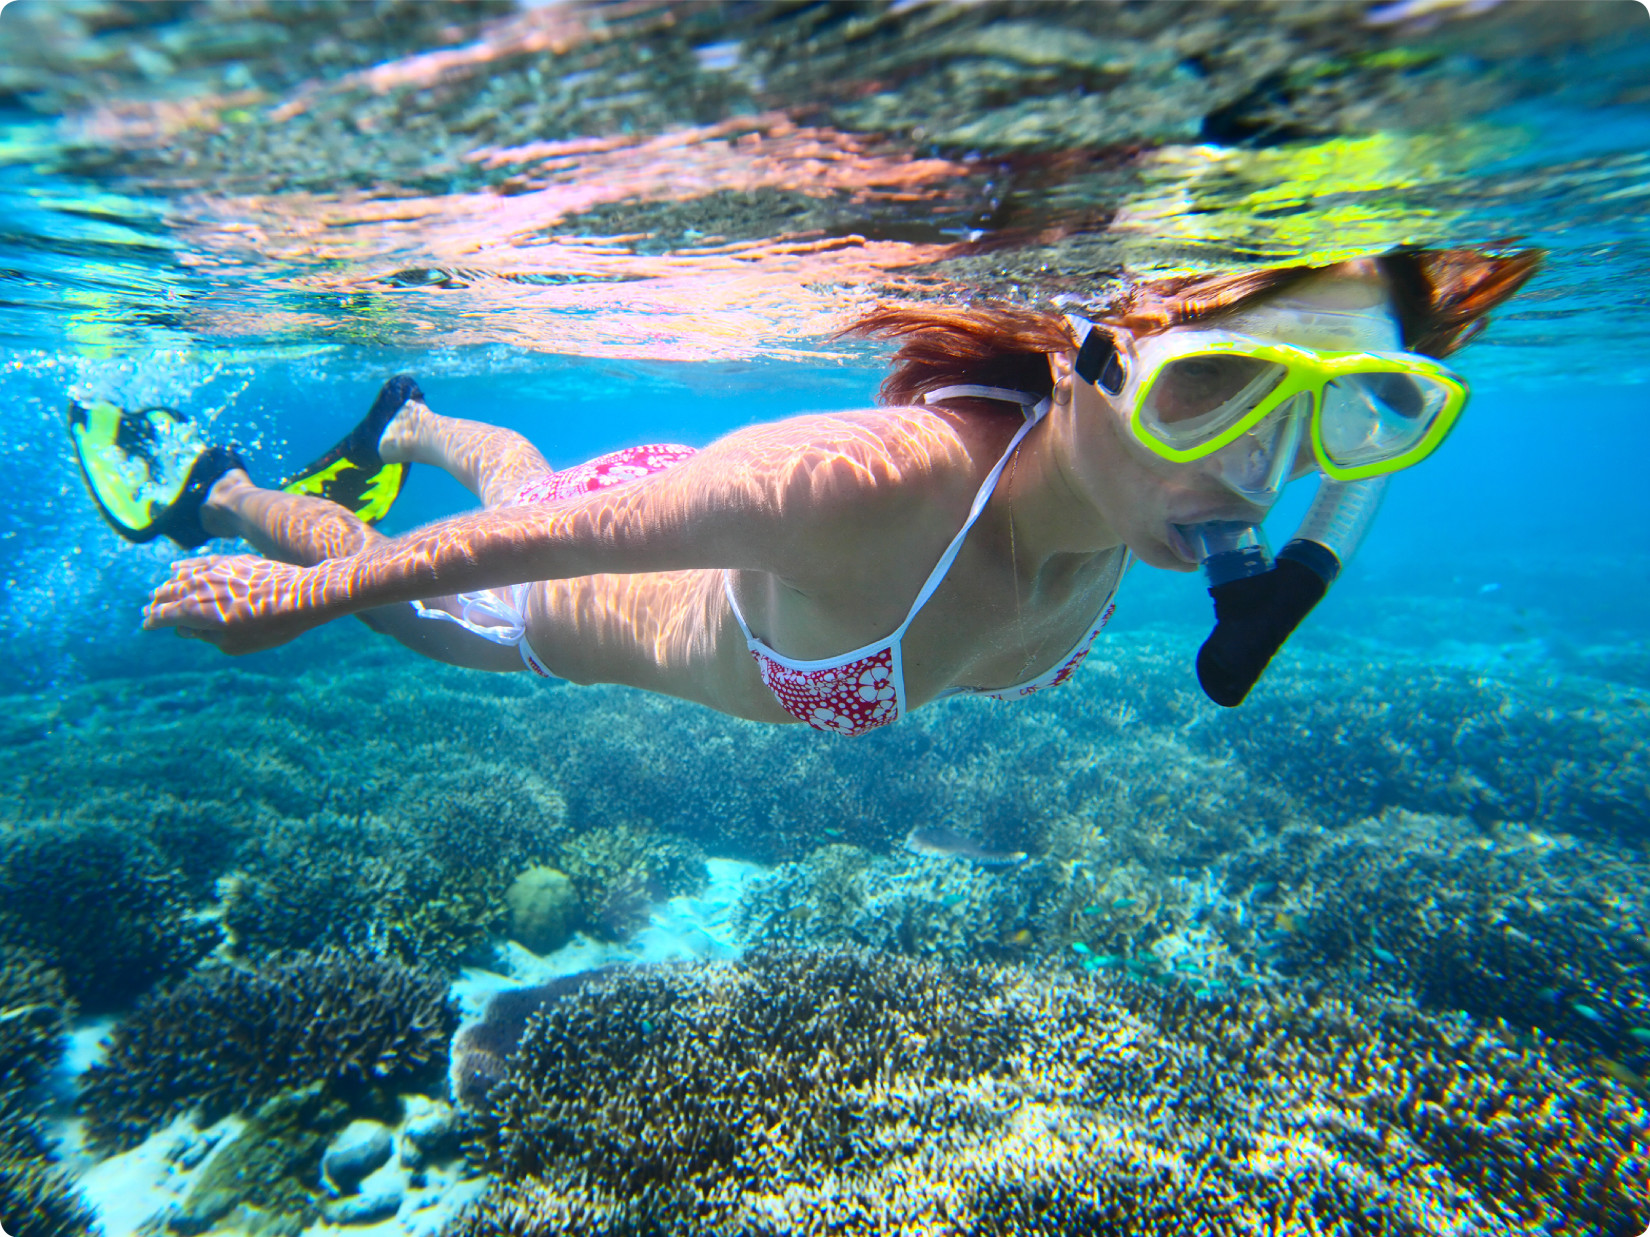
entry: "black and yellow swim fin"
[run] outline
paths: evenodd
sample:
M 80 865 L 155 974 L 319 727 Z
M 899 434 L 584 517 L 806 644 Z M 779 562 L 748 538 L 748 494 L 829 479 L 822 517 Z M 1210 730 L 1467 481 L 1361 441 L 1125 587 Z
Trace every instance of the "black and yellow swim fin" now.
M 161 406 L 130 411 L 102 399 L 85 404 L 71 400 L 68 412 L 69 431 L 81 471 L 104 518 L 123 538 L 143 544 L 163 534 L 187 549 L 199 546 L 210 538 L 200 523 L 200 507 L 215 482 L 231 469 L 245 466 L 234 449 L 207 444 L 185 413 Z
M 378 455 L 378 443 L 385 427 L 408 400 L 424 401 L 416 380 L 407 375 L 398 375 L 384 385 L 366 416 L 341 442 L 292 477 L 282 482 L 280 488 L 287 492 L 320 496 L 344 507 L 370 525 L 383 518 L 399 494 L 411 465 L 404 463 L 387 463 Z

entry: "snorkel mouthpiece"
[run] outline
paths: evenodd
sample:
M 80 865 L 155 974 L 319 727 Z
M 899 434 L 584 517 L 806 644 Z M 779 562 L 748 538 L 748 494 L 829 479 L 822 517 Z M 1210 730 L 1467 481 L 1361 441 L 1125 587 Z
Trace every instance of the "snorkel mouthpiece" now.
M 1176 529 L 1198 556 L 1210 588 L 1268 571 L 1272 565 L 1271 553 L 1262 526 L 1238 521 L 1211 521 L 1195 525 L 1177 525 Z
M 1242 702 L 1280 648 L 1325 594 L 1368 530 L 1385 489 L 1386 477 L 1343 484 L 1324 480 L 1295 537 L 1270 562 L 1263 533 L 1258 526 L 1222 521 L 1178 528 L 1190 545 L 1203 554 L 1202 563 L 1215 606 L 1216 626 L 1200 649 L 1195 663 L 1200 684 L 1213 703 L 1233 708 Z

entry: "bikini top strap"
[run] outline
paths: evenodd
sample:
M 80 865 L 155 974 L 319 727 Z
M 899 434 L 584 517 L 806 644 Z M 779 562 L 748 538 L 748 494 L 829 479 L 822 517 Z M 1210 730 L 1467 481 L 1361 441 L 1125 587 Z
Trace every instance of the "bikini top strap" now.
M 755 647 L 757 640 L 742 613 L 734 594 L 731 570 L 724 569 L 723 574 L 724 591 L 734 616 L 745 638 L 748 647 Z
M 986 398 L 1019 404 L 1027 418 L 986 478 L 973 503 L 966 521 L 950 543 L 921 589 L 905 619 L 887 641 L 897 643 L 939 586 L 959 552 L 968 532 L 984 510 L 1007 463 L 1030 430 L 1046 416 L 1051 403 L 1049 398 L 1007 388 L 961 383 L 925 393 L 922 398 L 924 404 L 954 398 Z M 754 648 L 758 642 L 741 611 L 734 594 L 731 570 L 723 573 L 724 590 L 735 618 L 749 646 Z
M 965 522 L 949 544 L 919 592 L 905 619 L 889 639 L 900 640 L 925 604 L 939 587 L 960 551 L 966 537 L 989 501 L 1004 469 L 1025 437 L 1046 416 L 1051 399 L 1009 389 L 966 384 L 941 388 L 924 394 L 923 403 L 953 398 L 990 398 L 1019 404 L 1025 412 L 1026 419 L 986 478 L 975 498 Z

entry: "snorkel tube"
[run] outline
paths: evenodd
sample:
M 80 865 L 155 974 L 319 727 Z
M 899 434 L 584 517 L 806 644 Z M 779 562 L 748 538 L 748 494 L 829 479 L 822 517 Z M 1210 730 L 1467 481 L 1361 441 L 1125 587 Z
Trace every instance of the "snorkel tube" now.
M 1325 478 L 1295 535 L 1272 560 L 1261 526 L 1223 520 L 1178 528 L 1191 547 L 1199 554 L 1215 607 L 1216 625 L 1198 652 L 1196 666 L 1200 685 L 1212 701 L 1227 708 L 1239 705 L 1264 672 L 1269 662 L 1327 591 L 1363 539 L 1377 511 L 1389 479 L 1385 476 L 1341 484 Z

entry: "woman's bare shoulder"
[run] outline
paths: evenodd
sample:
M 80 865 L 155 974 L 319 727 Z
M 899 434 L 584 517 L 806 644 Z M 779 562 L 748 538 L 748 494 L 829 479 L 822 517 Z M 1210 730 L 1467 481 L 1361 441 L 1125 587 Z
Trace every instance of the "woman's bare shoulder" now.
M 922 407 L 881 407 L 866 409 L 801 415 L 737 430 L 708 447 L 724 464 L 737 464 L 785 484 L 806 483 L 816 499 L 825 497 L 828 490 L 854 491 L 895 489 L 936 483 L 954 475 L 965 482 L 972 471 L 970 450 L 955 418 Z

